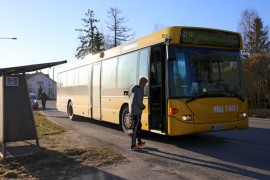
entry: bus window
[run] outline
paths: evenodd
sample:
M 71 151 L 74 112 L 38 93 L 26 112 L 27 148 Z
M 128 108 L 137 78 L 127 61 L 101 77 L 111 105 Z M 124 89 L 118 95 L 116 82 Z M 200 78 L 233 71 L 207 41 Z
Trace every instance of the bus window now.
M 243 96 L 243 87 L 240 60 L 239 52 L 232 51 L 216 50 L 211 50 L 204 48 L 177 48 L 176 59 L 175 61 L 169 61 L 168 65 L 170 92 L 170 97 L 197 97 L 202 95 L 207 96 L 225 96 L 223 97 L 232 96 Z M 182 77 L 182 80 L 177 80 Z
M 71 70 L 67 72 L 67 86 L 74 86 L 74 70 Z
M 116 70 L 117 62 L 117 58 L 113 58 L 115 59 L 110 59 L 102 62 L 102 89 L 104 90 L 115 89 L 116 87 Z
M 152 102 L 161 103 L 161 94 L 162 76 L 161 59 L 161 51 L 159 46 L 157 46 L 152 48 L 151 56 L 150 71 L 150 80 L 151 98 Z
M 78 86 L 79 80 L 79 75 L 80 77 L 79 73 L 79 69 L 77 68 L 78 69 L 74 69 L 74 85 L 77 86 Z
M 148 78 L 148 49 L 143 49 L 141 50 L 140 51 L 140 58 L 138 72 L 139 70 L 139 77 L 143 76 Z M 149 86 L 148 83 L 144 89 L 144 95 L 147 96 L 148 96 L 149 92 Z
M 137 83 L 137 66 L 138 52 L 133 52 L 119 57 L 118 72 L 118 88 L 126 88 L 128 89 Z
M 89 81 L 89 73 L 88 75 L 89 71 L 89 66 L 82 66 L 84 67 L 80 67 L 79 72 L 79 79 L 78 84 L 81 85 L 88 85 Z
M 59 88 L 63 87 L 63 83 L 64 75 L 63 74 L 65 73 L 59 73 L 58 76 L 57 84 L 57 88 Z
M 152 59 L 151 63 L 150 72 L 152 76 L 151 77 L 152 83 L 150 84 L 155 85 L 161 85 L 162 78 L 162 74 L 161 71 L 162 73 L 161 58 L 161 53 L 159 49 L 159 47 L 154 47 L 156 48 L 153 48 L 151 55 L 151 59 Z
M 67 72 L 63 72 L 62 74 L 61 72 L 61 84 L 62 86 L 60 87 L 67 87 Z
M 186 74 L 186 65 L 185 60 L 184 53 L 177 53 L 176 58 L 177 56 L 177 60 L 169 62 L 169 66 L 171 66 L 172 71 L 169 71 L 170 75 L 170 77 L 172 77 L 169 82 L 171 84 L 168 86 L 172 87 L 170 88 L 171 94 L 173 94 L 178 97 L 181 96 L 187 93 Z

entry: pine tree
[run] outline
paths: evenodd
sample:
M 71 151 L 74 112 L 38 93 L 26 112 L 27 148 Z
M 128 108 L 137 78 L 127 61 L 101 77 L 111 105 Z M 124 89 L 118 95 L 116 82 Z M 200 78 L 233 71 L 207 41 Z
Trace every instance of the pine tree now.
M 246 57 L 250 57 L 252 54 L 259 53 L 267 53 L 267 51 L 269 51 L 270 46 L 270 42 L 268 39 L 268 29 L 267 25 L 264 29 L 262 19 L 258 16 L 256 17 L 255 17 L 251 23 L 250 29 L 246 33 L 244 38 L 245 38 L 243 52 L 245 52 Z
M 77 58 L 82 58 L 86 55 L 90 53 L 94 53 L 98 51 L 103 50 L 104 45 L 104 38 L 102 38 L 103 36 L 98 30 L 96 25 L 99 21 L 100 20 L 96 19 L 93 10 L 89 10 L 87 11 L 89 12 L 85 13 L 86 18 L 82 18 L 82 20 L 84 24 L 85 29 L 75 29 L 75 31 L 78 31 L 84 34 L 77 38 L 80 40 L 81 45 L 76 49 L 77 53 L 75 56 Z
M 268 27 L 263 28 L 263 23 L 261 18 L 260 17 L 256 17 L 254 20 L 254 22 L 251 27 L 253 32 L 250 34 L 253 34 L 254 35 L 253 40 L 254 38 L 254 43 L 252 49 L 252 53 L 266 53 L 270 46 L 270 41 L 268 41 Z
M 93 51 L 96 52 L 100 52 L 105 50 L 104 43 L 104 35 L 98 31 L 97 31 L 94 37 L 94 41 L 93 39 L 94 44 Z

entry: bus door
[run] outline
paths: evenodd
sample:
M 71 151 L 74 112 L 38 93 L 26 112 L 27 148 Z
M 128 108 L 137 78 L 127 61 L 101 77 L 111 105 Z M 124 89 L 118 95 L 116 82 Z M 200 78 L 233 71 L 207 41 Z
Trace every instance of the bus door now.
M 164 63 L 165 65 L 164 58 L 164 46 L 160 45 L 159 46 L 155 46 L 151 48 L 150 67 L 150 72 L 149 77 L 150 75 L 149 88 L 149 96 L 149 112 L 150 110 L 149 118 L 150 130 L 157 130 L 163 132 L 164 132 L 165 114 L 166 110 L 165 99 L 165 72 Z
M 92 118 L 95 119 L 100 120 L 101 118 L 101 105 L 100 92 L 101 88 L 100 84 L 101 80 L 100 81 L 101 64 L 99 63 L 97 64 L 95 64 L 91 67 L 93 67 L 92 72 L 92 92 L 91 96 L 92 102 Z

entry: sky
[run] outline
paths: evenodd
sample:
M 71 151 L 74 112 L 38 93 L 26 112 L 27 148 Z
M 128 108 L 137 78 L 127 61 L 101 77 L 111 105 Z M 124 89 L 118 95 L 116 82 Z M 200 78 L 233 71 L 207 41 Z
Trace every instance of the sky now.
M 125 25 L 132 28 L 132 32 L 135 32 L 135 39 L 154 32 L 154 26 L 157 24 L 164 27 L 173 26 L 194 26 L 221 29 L 232 31 L 238 31 L 238 24 L 241 18 L 241 13 L 247 9 L 253 9 L 257 11 L 263 22 L 264 26 L 270 25 L 270 0 L 168 0 L 138 0 L 134 1 L 126 0 L 0 0 L 0 68 L 53 62 L 65 60 L 69 63 L 75 61 L 76 48 L 80 45 L 78 38 L 81 34 L 74 29 L 83 29 L 83 24 L 81 19 L 86 17 L 85 14 L 89 9 L 94 11 L 95 17 L 101 21 L 96 25 L 104 34 L 108 33 L 106 21 L 109 21 L 107 12 L 110 7 L 117 8 L 123 12 L 119 15 L 125 17 L 129 20 Z M 2 39 L 16 37 L 18 40 Z M 52 73 L 49 69 L 45 73 Z

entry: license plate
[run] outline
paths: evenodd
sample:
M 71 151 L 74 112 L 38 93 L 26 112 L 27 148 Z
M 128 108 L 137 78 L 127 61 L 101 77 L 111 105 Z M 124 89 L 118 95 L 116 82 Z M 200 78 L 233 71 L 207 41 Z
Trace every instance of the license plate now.
M 219 125 L 213 125 L 212 127 L 212 131 L 217 131 L 224 130 L 225 129 L 225 125 L 221 124 Z

